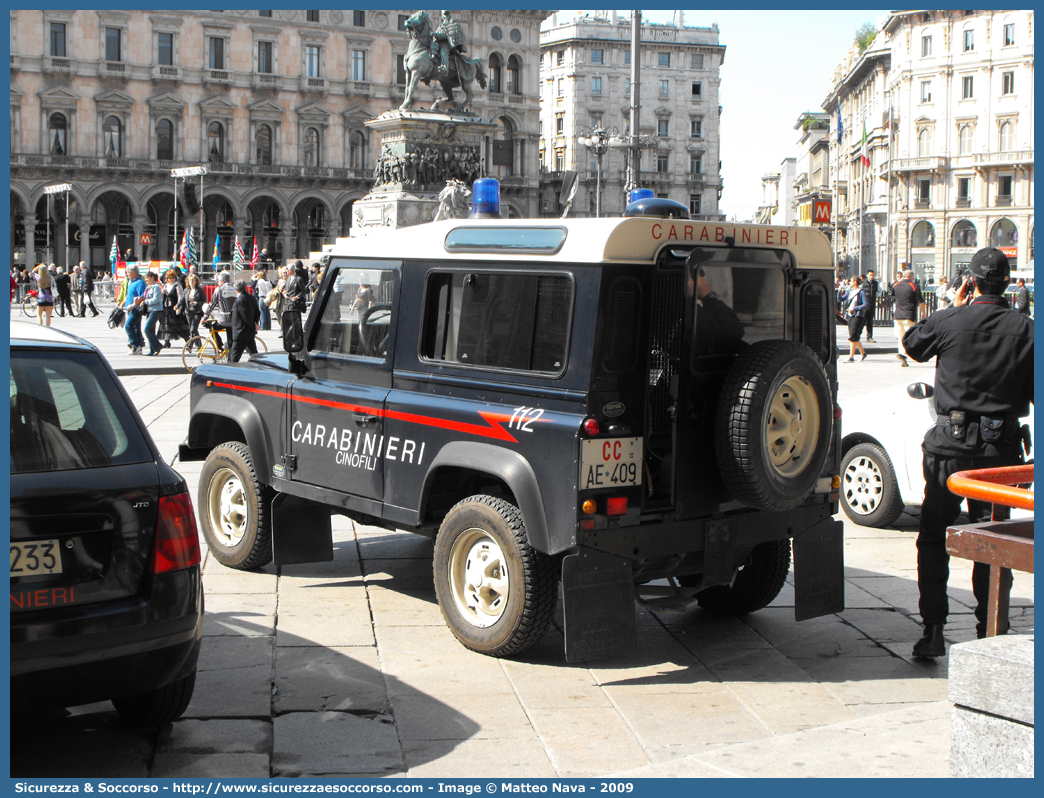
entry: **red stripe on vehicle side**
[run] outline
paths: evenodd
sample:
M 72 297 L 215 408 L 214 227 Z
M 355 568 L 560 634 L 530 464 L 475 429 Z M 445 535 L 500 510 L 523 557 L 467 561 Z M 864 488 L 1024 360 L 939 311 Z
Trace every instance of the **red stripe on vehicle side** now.
M 488 411 L 477 411 L 488 426 L 455 421 L 352 404 L 348 403 L 303 396 L 291 396 L 283 391 L 275 391 L 239 385 L 214 382 L 213 386 L 284 399 L 289 398 L 295 401 L 354 412 L 364 412 L 374 416 L 444 429 L 503 441 L 518 442 L 501 424 L 511 420 L 512 415 Z

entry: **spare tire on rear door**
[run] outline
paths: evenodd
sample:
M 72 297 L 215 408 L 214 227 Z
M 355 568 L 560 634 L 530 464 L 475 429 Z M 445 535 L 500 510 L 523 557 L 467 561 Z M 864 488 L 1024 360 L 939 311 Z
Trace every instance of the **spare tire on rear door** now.
M 739 355 L 727 374 L 719 396 L 715 432 L 718 463 L 722 478 L 735 498 L 753 508 L 779 511 L 791 509 L 801 504 L 812 490 L 819 477 L 830 448 L 833 417 L 833 408 L 827 375 L 822 364 L 808 347 L 793 341 L 762 341 L 755 343 Z

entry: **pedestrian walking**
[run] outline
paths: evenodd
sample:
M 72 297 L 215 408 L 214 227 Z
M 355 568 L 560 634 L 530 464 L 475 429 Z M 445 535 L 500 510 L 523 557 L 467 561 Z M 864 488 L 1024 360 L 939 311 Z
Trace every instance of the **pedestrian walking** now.
M 131 354 L 141 355 L 144 347 L 144 340 L 141 329 L 143 314 L 143 309 L 139 310 L 139 300 L 145 290 L 145 281 L 140 277 L 138 266 L 129 264 L 126 269 L 126 277 L 121 286 L 117 304 L 124 309 L 126 314 L 125 328 L 128 338 L 128 346 L 131 350 Z
M 1017 311 L 1027 317 L 1031 315 L 1031 300 L 1030 293 L 1023 278 L 1018 278 L 1017 282 L 1018 290 L 1016 305 Z
M 81 315 L 83 304 L 83 296 L 82 292 L 80 267 L 77 263 L 73 268 L 72 272 L 70 276 L 73 299 L 73 315 Z
M 53 278 L 54 283 L 57 293 L 58 304 L 57 311 L 60 316 L 68 315 L 73 317 L 74 313 L 71 298 L 71 278 L 60 266 Z
M 873 326 L 876 309 L 877 298 L 879 290 L 879 284 L 876 279 L 874 270 L 869 270 L 862 286 L 862 290 L 868 295 L 868 306 L 864 311 L 865 326 L 868 343 L 876 343 L 873 337 Z
M 79 265 L 80 271 L 80 285 L 81 297 L 80 318 L 85 317 L 87 309 L 89 308 L 93 317 L 99 316 L 99 312 L 93 303 L 94 281 L 92 270 L 87 267 L 85 263 L 81 261 Z
M 155 356 L 159 354 L 162 348 L 157 332 L 157 327 L 163 315 L 163 293 L 162 288 L 159 284 L 157 275 L 153 271 L 148 271 L 145 276 L 145 282 L 146 286 L 143 294 L 138 298 L 137 302 L 146 315 L 144 332 L 149 345 L 148 355 Z
M 256 333 L 260 318 L 260 313 L 258 303 L 246 290 L 246 283 L 243 279 L 236 282 L 235 289 L 237 296 L 232 309 L 232 340 L 230 348 L 229 361 L 234 363 L 239 362 L 245 350 L 251 354 L 257 354 L 255 339 Z
M 285 309 L 291 311 L 297 311 L 303 314 L 307 311 L 308 283 L 308 278 L 302 261 L 297 260 L 294 265 L 292 274 L 288 274 L 284 288 L 284 293 L 286 300 Z
M 231 315 L 233 306 L 236 299 L 236 293 L 231 284 L 231 271 L 225 270 L 218 274 L 218 286 L 212 297 L 207 315 L 214 320 L 211 326 L 219 349 L 225 349 L 220 333 L 228 329 L 231 323 Z
M 268 297 L 273 289 L 273 285 L 268 279 L 267 271 L 263 270 L 259 270 L 253 284 L 254 296 L 258 303 L 260 314 L 261 330 L 271 330 L 271 308 L 268 303 Z
M 204 313 L 203 308 L 206 301 L 205 293 L 201 287 L 198 275 L 191 273 L 186 278 L 187 286 L 181 294 L 178 304 L 175 309 L 176 314 L 184 320 L 190 340 L 199 334 L 198 327 Z
M 919 318 L 925 316 L 925 302 L 919 287 L 914 283 L 912 270 L 906 270 L 903 275 L 892 287 L 894 299 L 893 322 L 898 342 L 898 351 L 896 356 L 900 361 L 902 367 L 908 367 L 907 355 L 903 342 L 904 336 L 908 330 L 912 328 Z
M 38 324 L 50 327 L 54 301 L 54 285 L 49 271 L 46 265 L 41 263 L 37 267 L 33 276 L 36 282 L 37 294 L 37 308 Z
M 860 288 L 861 278 L 854 275 L 850 280 L 849 292 L 846 298 L 846 317 L 849 331 L 850 355 L 846 362 L 854 362 L 857 349 L 861 354 L 861 361 L 866 359 L 867 354 L 860 340 L 865 320 L 864 313 L 868 296 Z
M 1029 453 L 1029 439 L 1018 420 L 1028 414 L 1033 397 L 1033 322 L 1020 314 L 1011 312 L 1003 293 L 1011 277 L 1008 260 L 1000 250 L 992 247 L 979 250 L 971 259 L 968 276 L 954 297 L 954 307 L 936 312 L 911 328 L 902 339 L 908 356 L 919 362 L 936 361 L 934 404 L 938 419 L 925 435 L 922 446 L 925 487 L 917 539 L 919 608 L 924 626 L 923 636 L 913 647 L 913 656 L 933 658 L 945 655 L 944 626 L 948 618 L 947 584 L 949 575 L 946 530 L 959 516 L 961 498 L 948 490 L 947 479 L 958 471 L 1016 465 Z M 989 588 L 989 565 L 975 562 L 972 575 L 977 637 L 985 637 Z M 973 524 L 989 517 L 990 504 L 968 499 L 968 515 Z M 1006 594 L 1012 583 L 1011 570 L 1001 569 L 1002 590 Z
M 159 336 L 165 348 L 170 348 L 172 339 L 180 338 L 188 341 L 188 326 L 186 320 L 176 313 L 176 309 L 179 303 L 182 290 L 177 278 L 177 274 L 172 267 L 166 273 L 162 288 L 162 313 Z

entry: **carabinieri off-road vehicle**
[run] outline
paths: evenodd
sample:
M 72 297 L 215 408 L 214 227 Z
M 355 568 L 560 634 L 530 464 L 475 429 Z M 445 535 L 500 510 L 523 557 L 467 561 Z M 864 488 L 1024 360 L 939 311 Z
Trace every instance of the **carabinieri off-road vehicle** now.
M 283 314 L 284 353 L 256 357 L 249 363 L 201 366 L 192 377 L 190 423 L 182 460 L 205 460 L 199 484 L 200 523 L 215 559 L 234 569 L 332 559 L 331 512 L 365 524 L 434 536 L 434 585 L 444 618 L 463 646 L 495 657 L 517 654 L 541 639 L 552 618 L 561 581 L 567 661 L 582 661 L 635 646 L 635 597 L 740 615 L 771 603 L 786 581 L 793 542 L 796 617 L 801 620 L 843 609 L 842 523 L 836 521 L 840 430 L 836 393 L 833 273 L 829 243 L 818 230 L 637 217 L 571 220 L 451 220 L 337 241 L 309 317 Z

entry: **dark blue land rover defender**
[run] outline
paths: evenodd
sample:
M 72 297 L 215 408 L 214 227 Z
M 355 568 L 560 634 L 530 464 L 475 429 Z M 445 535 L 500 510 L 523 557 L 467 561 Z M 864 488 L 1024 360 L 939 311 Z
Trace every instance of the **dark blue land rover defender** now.
M 793 549 L 797 619 L 839 611 L 843 606 L 842 524 L 836 521 L 840 430 L 836 379 L 832 257 L 827 239 L 817 230 L 638 217 L 570 220 L 452 220 L 338 241 L 308 319 L 289 312 L 283 319 L 285 353 L 260 356 L 248 363 L 203 365 L 192 376 L 190 425 L 182 459 L 205 460 L 199 487 L 201 526 L 215 558 L 233 569 L 331 559 L 331 512 L 364 523 L 434 536 L 434 583 L 445 620 L 465 647 L 494 656 L 514 655 L 540 640 L 553 616 L 561 580 L 567 661 L 583 661 L 635 646 L 635 601 L 686 603 L 722 613 L 745 614 L 769 604 L 785 584 Z

